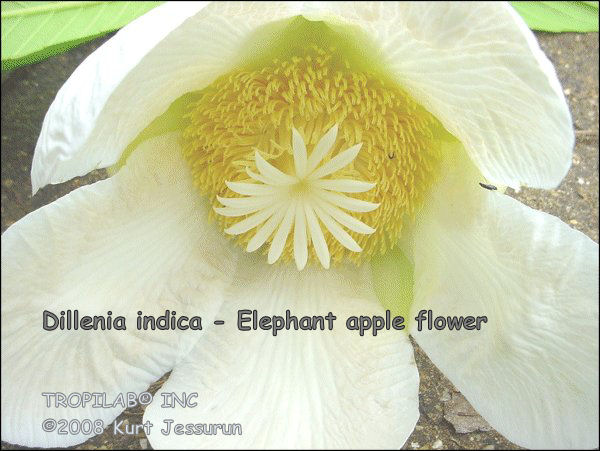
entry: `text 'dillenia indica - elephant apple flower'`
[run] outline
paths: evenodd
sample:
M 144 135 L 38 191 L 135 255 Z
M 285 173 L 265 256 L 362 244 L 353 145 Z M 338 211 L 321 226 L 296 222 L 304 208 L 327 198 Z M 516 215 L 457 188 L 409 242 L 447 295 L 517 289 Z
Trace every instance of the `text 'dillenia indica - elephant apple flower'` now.
M 42 392 L 103 392 L 111 400 L 119 393 L 145 391 L 150 383 L 173 370 L 160 392 L 199 393 L 197 408 L 162 409 L 159 395 L 146 409 L 144 418 L 159 426 L 166 417 L 178 423 L 234 423 L 243 425 L 243 435 L 147 435 L 154 448 L 288 448 L 402 447 L 417 422 L 419 378 L 407 332 L 391 330 L 364 337 L 341 326 L 325 332 L 290 331 L 277 335 L 236 330 L 234 320 L 239 309 L 253 309 L 268 315 L 290 311 L 297 315 L 381 315 L 387 308 L 405 316 L 415 341 L 493 427 L 519 446 L 538 448 L 598 447 L 598 244 L 550 215 L 532 209 L 503 194 L 505 186 L 557 187 L 570 167 L 574 138 L 569 111 L 553 68 L 520 18 L 506 3 L 201 3 L 163 4 L 125 27 L 83 62 L 62 87 L 45 118 L 32 163 L 33 190 L 79 176 L 99 167 L 113 167 L 110 178 L 78 189 L 22 218 L 2 234 L 2 439 L 20 445 L 50 447 L 75 445 L 90 437 L 83 432 L 61 435 L 42 431 L 43 419 L 98 419 L 109 425 L 121 408 L 47 408 Z M 70 308 L 87 315 L 112 313 L 134 318 L 138 311 L 159 316 L 167 309 L 205 319 L 203 331 L 43 330 L 39 323 L 43 310 L 62 311 Z M 489 321 L 478 331 L 418 331 L 411 319 L 422 309 L 443 315 L 486 315 Z M 497 185 L 497 191 L 483 189 L 478 183 Z M 213 327 L 215 317 L 230 323 Z

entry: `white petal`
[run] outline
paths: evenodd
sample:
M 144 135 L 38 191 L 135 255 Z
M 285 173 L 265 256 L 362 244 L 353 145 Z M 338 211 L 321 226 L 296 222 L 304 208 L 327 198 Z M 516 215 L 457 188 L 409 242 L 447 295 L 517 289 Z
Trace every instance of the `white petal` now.
M 332 148 L 335 143 L 337 137 L 338 129 L 338 124 L 335 124 L 319 141 L 313 150 L 308 160 L 307 168 L 307 172 L 312 172 L 320 163 L 323 159 L 329 152 Z
M 337 171 L 349 165 L 357 156 L 363 143 L 359 143 L 341 152 L 311 174 L 309 178 L 315 180 L 324 177 Z
M 78 68 L 59 93 L 44 121 L 32 168 L 33 191 L 48 183 L 57 183 L 115 163 L 123 150 L 150 121 L 165 111 L 172 101 L 184 93 L 201 89 L 221 74 L 235 66 L 237 57 L 256 28 L 270 22 L 285 26 L 283 19 L 303 15 L 310 20 L 327 20 L 330 26 L 348 35 L 347 25 L 358 25 L 376 45 L 371 56 L 389 67 L 400 84 L 443 123 L 445 127 L 465 144 L 470 155 L 487 178 L 494 183 L 516 187 L 521 184 L 546 188 L 556 186 L 569 169 L 574 138 L 569 112 L 553 67 L 539 48 L 534 36 L 510 6 L 499 2 L 468 4 L 457 2 L 444 4 L 421 2 L 365 2 L 354 4 L 331 2 L 276 3 L 267 8 L 259 4 L 219 2 L 206 6 L 189 2 L 189 7 L 169 3 L 140 18 L 93 54 Z
M 41 392 L 104 392 L 111 403 L 119 393 L 141 392 L 172 367 L 181 355 L 187 352 L 202 331 L 138 331 L 135 322 L 138 309 L 146 315 L 164 315 L 166 309 L 175 310 L 178 315 L 199 315 L 209 322 L 218 308 L 235 261 L 226 239 L 206 221 L 207 208 L 198 195 L 173 136 L 146 142 L 130 159 L 125 167 L 113 177 L 78 189 L 22 218 L 2 235 L 2 440 L 32 447 L 60 447 L 74 445 L 88 439 L 90 435 L 45 433 L 41 426 L 44 419 L 102 419 L 107 426 L 123 408 L 47 408 Z M 127 317 L 127 330 L 63 330 L 45 331 L 42 327 L 42 311 L 57 313 L 78 308 L 80 315 L 107 315 Z
M 110 166 L 116 162 L 127 145 L 155 118 L 166 111 L 170 104 L 181 95 L 204 88 L 220 75 L 234 68 L 250 36 L 262 25 L 297 15 L 299 6 L 292 3 L 271 4 L 267 9 L 261 4 L 216 2 L 168 2 L 142 16 L 124 28 L 83 62 L 62 87 L 46 115 L 37 145 L 32 168 L 33 191 L 49 183 L 59 183 L 97 168 Z
M 418 417 L 418 376 L 410 343 L 404 331 L 388 331 L 375 337 L 366 334 L 362 337 L 345 327 L 345 320 L 352 315 L 384 315 L 372 290 L 369 272 L 362 268 L 324 270 L 310 266 L 299 272 L 293 265 L 267 267 L 257 258 L 239 266 L 235 283 L 218 317 L 226 323 L 207 332 L 196 348 L 173 372 L 155 399 L 163 392 L 197 392 L 199 402 L 195 409 L 164 409 L 155 401 L 146 409 L 144 418 L 162 426 L 164 418 L 171 418 L 177 423 L 239 423 L 242 427 L 242 435 L 148 436 L 154 448 L 193 448 L 298 449 L 400 448 L 413 429 Z M 337 316 L 331 331 L 283 330 L 275 338 L 269 330 L 239 331 L 236 326 L 239 309 L 257 309 L 259 315 L 284 315 L 287 308 L 296 316 L 327 315 L 330 311 Z
M 503 194 L 482 189 L 454 168 L 459 175 L 448 177 L 432 197 L 415 233 L 415 297 L 411 316 L 415 317 L 419 310 L 432 309 L 434 316 L 488 316 L 487 324 L 482 324 L 481 331 L 416 331 L 416 323 L 411 329 L 414 338 L 436 364 L 492 426 L 508 439 L 521 446 L 537 449 L 585 449 L 598 447 L 598 245 L 581 233 L 570 228 L 556 217 L 534 210 Z
M 292 128 L 292 135 L 293 153 L 295 166 L 296 176 L 299 178 L 303 178 L 306 172 L 307 168 L 307 153 L 305 144 L 303 139 L 299 133 L 295 128 Z
M 358 26 L 368 35 L 378 48 L 378 53 L 373 57 L 386 63 L 399 83 L 420 103 L 439 119 L 447 129 L 464 143 L 470 156 L 487 179 L 496 184 L 517 187 L 522 184 L 543 188 L 553 188 L 560 182 L 570 167 L 574 137 L 570 114 L 554 69 L 539 47 L 533 34 L 511 6 L 505 2 L 369 2 L 345 3 L 331 2 L 324 4 L 306 4 L 304 14 L 314 20 L 330 20 L 334 17 Z

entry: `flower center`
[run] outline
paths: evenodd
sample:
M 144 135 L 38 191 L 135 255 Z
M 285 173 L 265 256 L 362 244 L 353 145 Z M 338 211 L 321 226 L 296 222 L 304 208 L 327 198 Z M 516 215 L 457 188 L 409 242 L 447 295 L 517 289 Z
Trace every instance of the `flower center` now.
M 400 236 L 404 224 L 412 219 L 436 171 L 440 147 L 435 135 L 441 126 L 437 120 L 396 85 L 380 75 L 355 67 L 333 47 L 310 46 L 256 68 L 244 68 L 222 76 L 201 92 L 199 99 L 191 105 L 188 115 L 190 125 L 184 131 L 184 151 L 193 173 L 195 184 L 214 204 L 213 218 L 250 253 L 262 249 L 269 262 L 294 260 L 300 270 L 311 260 L 318 261 L 324 267 L 347 260 L 356 262 L 394 247 Z

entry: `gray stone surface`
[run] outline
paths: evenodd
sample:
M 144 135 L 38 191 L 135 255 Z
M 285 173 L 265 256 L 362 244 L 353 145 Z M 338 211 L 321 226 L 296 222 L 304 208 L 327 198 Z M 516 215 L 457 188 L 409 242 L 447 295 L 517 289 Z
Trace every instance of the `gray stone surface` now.
M 572 168 L 565 180 L 557 189 L 549 191 L 526 189 L 517 194 L 509 193 L 532 207 L 557 215 L 564 221 L 598 241 L 598 34 L 553 34 L 537 33 L 540 43 L 555 65 L 568 99 L 573 116 L 577 139 Z M 47 187 L 34 197 L 30 196 L 29 174 L 34 146 L 45 114 L 58 89 L 81 61 L 104 40 L 99 39 L 41 63 L 16 70 L 2 76 L 1 121 L 2 128 L 1 171 L 1 225 L 2 231 L 29 212 L 63 195 L 73 189 L 104 177 L 104 171 L 97 171 L 89 175 L 58 186 Z M 420 393 L 420 418 L 415 430 L 405 444 L 404 449 L 519 449 L 493 430 L 488 431 L 485 422 L 473 412 L 469 405 L 420 349 L 416 347 L 416 358 L 421 378 Z M 81 445 L 77 449 L 142 449 L 150 446 L 143 435 L 132 437 L 114 437 L 109 431 Z M 126 411 L 119 418 L 138 423 L 143 411 L 138 408 Z M 156 391 L 167 375 L 151 387 Z M 15 449 L 20 448 L 3 443 L 2 449 Z M 473 430 L 467 434 L 456 431 Z

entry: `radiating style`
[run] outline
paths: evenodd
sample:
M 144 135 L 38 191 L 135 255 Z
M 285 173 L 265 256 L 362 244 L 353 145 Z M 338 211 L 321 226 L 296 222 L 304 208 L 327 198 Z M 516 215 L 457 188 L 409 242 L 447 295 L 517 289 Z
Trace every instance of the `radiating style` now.
M 376 209 L 379 205 L 350 197 L 340 193 L 360 193 L 373 188 L 375 184 L 349 179 L 324 178 L 345 167 L 355 159 L 360 149 L 361 143 L 349 148 L 322 165 L 323 160 L 331 150 L 337 136 L 337 124 L 325 134 L 308 157 L 305 143 L 297 130 L 292 130 L 294 174 L 285 174 L 269 163 L 256 150 L 255 159 L 260 175 L 247 170 L 249 177 L 259 183 L 226 182 L 227 187 L 235 193 L 249 196 L 245 198 L 217 198 L 225 207 L 215 209 L 220 215 L 233 217 L 248 216 L 224 231 L 229 234 L 238 235 L 256 227 L 256 233 L 248 243 L 246 250 L 251 253 L 259 248 L 275 233 L 268 252 L 268 263 L 275 263 L 279 258 L 293 228 L 293 255 L 298 269 L 302 270 L 306 265 L 308 257 L 308 240 L 309 236 L 319 261 L 326 270 L 330 265 L 330 254 L 321 226 L 325 227 L 337 241 L 350 251 L 361 252 L 361 248 L 351 236 L 343 229 L 342 225 L 357 233 L 372 234 L 375 230 L 339 208 L 355 212 L 367 212 Z

